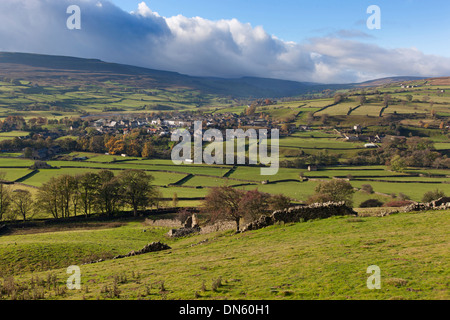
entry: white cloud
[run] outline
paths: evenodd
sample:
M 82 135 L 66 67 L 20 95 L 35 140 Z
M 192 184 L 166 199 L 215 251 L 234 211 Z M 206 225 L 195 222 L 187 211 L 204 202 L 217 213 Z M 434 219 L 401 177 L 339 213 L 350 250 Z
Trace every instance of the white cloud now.
M 446 57 L 427 55 L 414 48 L 389 49 L 355 40 L 364 38 L 366 34 L 352 30 L 342 30 L 323 38 L 313 38 L 303 43 L 285 42 L 267 33 L 262 26 L 253 26 L 235 19 L 214 21 L 198 17 L 189 18 L 181 15 L 166 18 L 151 10 L 144 1 L 140 3 L 136 11 L 128 13 L 104 0 L 1 0 L 0 5 L 0 50 L 65 55 L 101 59 L 105 61 L 123 63 L 202 76 L 232 77 L 255 76 L 328 83 L 361 81 L 381 76 L 402 75 L 439 76 L 450 74 L 450 59 Z M 66 25 L 66 8 L 74 3 L 80 6 L 82 15 L 82 30 L 67 30 Z
M 425 54 L 415 48 L 406 48 L 388 49 L 375 45 L 354 41 L 335 38 L 317 38 L 311 40 L 309 44 L 304 45 L 304 49 L 321 55 L 316 63 L 328 65 L 330 73 L 328 76 L 338 81 L 340 78 L 347 79 L 355 78 L 358 82 L 378 77 L 397 75 L 412 76 L 441 76 L 450 74 L 450 58 Z M 344 76 L 345 70 L 348 74 L 347 77 Z
M 138 8 L 137 12 L 131 12 L 131 14 L 136 14 L 140 15 L 144 17 L 150 17 L 154 16 L 159 17 L 161 16 L 156 12 L 153 12 L 147 5 L 145 2 L 142 2 L 138 4 Z

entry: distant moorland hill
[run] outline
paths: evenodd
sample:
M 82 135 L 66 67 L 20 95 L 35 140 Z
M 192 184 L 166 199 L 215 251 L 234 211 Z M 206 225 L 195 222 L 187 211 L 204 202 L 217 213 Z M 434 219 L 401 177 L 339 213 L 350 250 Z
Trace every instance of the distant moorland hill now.
M 204 94 L 211 94 L 241 98 L 282 97 L 296 96 L 307 93 L 316 93 L 328 89 L 346 89 L 357 86 L 376 86 L 394 82 L 424 79 L 417 77 L 399 77 L 387 78 L 365 82 L 360 84 L 324 84 L 252 77 L 246 77 L 235 79 L 230 79 L 207 77 L 196 77 L 184 75 L 174 72 L 163 71 L 113 63 L 109 63 L 96 59 L 85 59 L 72 57 L 22 53 L 0 52 L 0 77 L 31 81 L 40 85 L 63 85 L 69 81 L 71 86 L 78 82 L 82 84 L 89 83 L 93 84 L 108 81 L 117 81 L 124 85 L 130 85 L 143 88 L 186 88 L 194 90 L 198 90 Z

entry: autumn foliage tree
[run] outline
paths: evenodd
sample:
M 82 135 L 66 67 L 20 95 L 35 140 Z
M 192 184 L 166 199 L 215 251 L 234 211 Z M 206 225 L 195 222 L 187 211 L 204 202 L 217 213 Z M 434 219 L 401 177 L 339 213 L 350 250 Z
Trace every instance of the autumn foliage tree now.
M 253 116 L 255 114 L 257 105 L 255 102 L 253 103 L 247 108 L 245 112 L 247 116 Z
M 288 197 L 282 194 L 275 194 L 277 195 L 272 195 L 268 201 L 269 209 L 272 211 L 285 209 L 290 207 L 291 205 L 291 199 Z
M 204 203 L 203 210 L 210 215 L 212 221 L 225 220 L 233 220 L 236 224 L 236 231 L 239 232 L 240 230 L 240 221 L 243 216 L 240 205 L 239 204 L 244 192 L 240 190 L 231 187 L 225 186 L 223 187 L 216 187 L 212 188 L 205 198 Z
M 268 207 L 270 196 L 269 194 L 260 192 L 256 189 L 254 190 L 248 191 L 243 194 L 239 202 L 239 209 L 242 213 L 242 217 L 243 217 L 247 220 L 251 221 L 256 219 L 263 213 L 268 212 Z
M 141 155 L 142 157 L 147 159 L 151 158 L 154 154 L 154 149 L 153 145 L 151 141 L 147 141 L 144 145 Z
M 281 210 L 282 203 L 287 207 L 291 204 L 280 194 L 274 201 L 272 196 L 268 194 L 260 192 L 257 190 L 247 191 L 236 189 L 228 186 L 212 187 L 206 196 L 203 205 L 203 211 L 214 221 L 227 220 L 236 222 L 236 231 L 239 232 L 240 228 L 241 219 L 244 218 L 248 221 L 252 221 L 262 215 L 270 213 L 275 206 Z

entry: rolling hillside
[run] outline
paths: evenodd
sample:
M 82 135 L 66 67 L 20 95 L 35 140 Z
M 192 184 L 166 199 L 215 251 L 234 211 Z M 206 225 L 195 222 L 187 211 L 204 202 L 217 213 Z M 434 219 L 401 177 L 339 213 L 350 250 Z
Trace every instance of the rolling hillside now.
M 94 84 L 106 81 L 116 81 L 126 85 L 143 88 L 170 88 L 181 87 L 200 91 L 205 94 L 214 94 L 223 96 L 242 97 L 278 97 L 293 96 L 311 92 L 319 92 L 331 86 L 326 85 L 280 80 L 248 77 L 237 79 L 231 79 L 196 77 L 188 76 L 173 72 L 162 71 L 112 63 L 108 63 L 95 59 L 85 59 L 69 57 L 21 53 L 13 53 L 1 52 L 0 57 L 0 77 L 12 79 L 25 80 L 41 85 L 60 85 L 67 82 L 71 85 L 77 82 Z M 347 85 L 332 85 L 337 88 L 347 88 Z
M 242 97 L 281 97 L 294 96 L 302 94 L 320 92 L 327 89 L 337 90 L 355 87 L 372 87 L 395 83 L 427 79 L 423 77 L 391 77 L 372 80 L 360 83 L 346 84 L 324 84 L 252 77 L 244 77 L 236 79 L 230 79 L 207 77 L 194 77 L 173 72 L 150 69 L 128 65 L 109 63 L 96 59 L 87 59 L 72 57 L 22 53 L 0 52 L 0 77 L 7 77 L 39 82 L 63 84 L 60 81 L 88 80 L 92 82 L 100 82 L 108 80 L 128 83 L 131 79 L 134 85 L 146 88 L 150 86 L 165 87 L 186 87 L 206 93 Z M 448 85 L 448 78 L 436 78 L 429 82 L 435 85 Z

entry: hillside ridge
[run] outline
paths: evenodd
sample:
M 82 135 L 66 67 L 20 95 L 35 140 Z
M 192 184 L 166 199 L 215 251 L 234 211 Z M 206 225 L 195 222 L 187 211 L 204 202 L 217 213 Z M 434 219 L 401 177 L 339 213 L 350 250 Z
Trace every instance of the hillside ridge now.
M 395 77 L 372 80 L 358 84 L 326 84 L 256 77 L 249 76 L 238 78 L 200 77 L 185 75 L 175 72 L 151 69 L 136 66 L 107 62 L 97 59 L 27 53 L 7 52 L 0 52 L 0 77 L 31 81 L 38 84 L 43 83 L 63 84 L 67 81 L 74 80 L 93 83 L 108 81 L 117 81 L 123 83 L 128 83 L 132 82 L 135 86 L 143 88 L 154 87 L 172 88 L 177 87 L 182 87 L 200 91 L 205 94 L 213 94 L 225 96 L 252 98 L 272 97 L 274 98 L 296 96 L 308 93 L 317 93 L 327 89 L 337 90 L 363 86 L 373 86 L 401 81 L 426 79 L 422 77 Z

